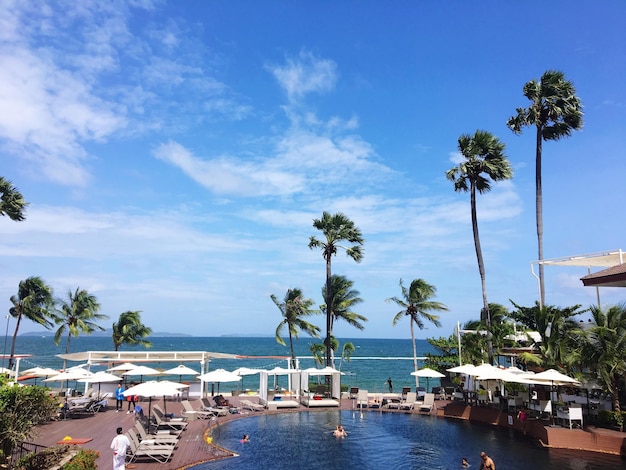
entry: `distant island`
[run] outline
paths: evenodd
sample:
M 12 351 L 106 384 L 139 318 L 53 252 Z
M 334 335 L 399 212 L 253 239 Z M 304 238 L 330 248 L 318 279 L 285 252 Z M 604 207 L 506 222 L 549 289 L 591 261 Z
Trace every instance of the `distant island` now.
M 19 336 L 28 337 L 53 337 L 55 332 L 46 330 L 39 332 L 28 332 L 20 334 Z M 182 333 L 160 332 L 155 332 L 149 337 L 196 337 L 193 335 Z M 223 334 L 219 337 L 274 337 L 274 334 Z M 106 329 L 108 330 L 95 332 L 90 335 L 81 335 L 81 337 L 112 337 L 112 329 Z

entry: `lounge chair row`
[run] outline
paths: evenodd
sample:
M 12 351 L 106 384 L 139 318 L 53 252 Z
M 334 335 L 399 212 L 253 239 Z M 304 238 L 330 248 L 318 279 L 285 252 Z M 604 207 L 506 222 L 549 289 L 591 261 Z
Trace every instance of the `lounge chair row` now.
M 385 403 L 381 400 L 370 400 L 367 390 L 359 390 L 356 404 L 357 408 L 383 408 L 405 410 L 417 410 L 422 413 L 429 413 L 434 409 L 435 394 L 431 393 L 426 393 L 423 400 L 418 400 L 417 392 L 407 392 L 405 397 L 399 401 L 390 401 Z
M 158 405 L 154 405 L 152 410 L 156 425 L 155 429 L 151 427 L 147 430 L 141 419 L 136 421 L 134 427 L 127 432 L 127 436 L 131 444 L 128 450 L 127 459 L 129 463 L 142 459 L 149 459 L 161 463 L 166 463 L 170 461 L 173 455 L 174 450 L 177 448 L 182 431 L 187 427 L 187 423 L 181 418 L 167 418 Z M 152 434 L 149 430 L 153 430 Z

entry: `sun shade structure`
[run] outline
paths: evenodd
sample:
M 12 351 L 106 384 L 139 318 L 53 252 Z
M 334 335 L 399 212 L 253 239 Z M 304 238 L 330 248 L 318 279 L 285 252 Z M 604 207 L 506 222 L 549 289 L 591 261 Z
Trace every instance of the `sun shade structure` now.
M 98 397 L 100 397 L 101 383 L 107 383 L 118 382 L 122 380 L 122 378 L 113 374 L 109 373 L 102 371 L 87 377 L 79 379 L 78 382 L 85 383 L 98 383 Z
M 150 420 L 152 397 L 164 397 L 164 408 L 166 411 L 166 404 L 165 397 L 170 396 L 175 396 L 181 393 L 181 389 L 188 387 L 188 385 L 169 381 L 148 381 L 129 388 L 123 392 L 124 397 L 135 396 L 139 396 L 149 398 L 148 423 Z
M 614 267 L 622 264 L 626 262 L 626 254 L 620 249 L 614 250 L 566 257 L 541 260 L 531 262 L 531 273 L 537 280 L 538 286 L 540 281 L 538 276 L 534 270 L 534 265 L 553 266 L 576 266 L 587 267 L 589 278 L 591 267 Z M 600 305 L 600 300 L 599 291 L 597 291 L 598 305 Z M 588 284 L 591 286 L 600 287 L 602 284 Z M 584 286 L 588 285 L 583 281 Z M 626 280 L 626 274 L 623 280 Z M 626 286 L 626 282 L 622 286 Z
M 138 365 L 131 363 L 127 362 L 108 369 L 108 372 L 114 372 L 125 371 L 123 372 L 130 370 L 135 369 Z

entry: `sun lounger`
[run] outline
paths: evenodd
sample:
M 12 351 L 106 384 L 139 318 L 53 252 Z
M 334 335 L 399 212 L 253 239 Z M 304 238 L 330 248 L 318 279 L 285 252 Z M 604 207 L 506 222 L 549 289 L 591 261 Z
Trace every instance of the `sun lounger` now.
M 435 395 L 432 393 L 426 393 L 424 398 L 424 402 L 420 405 L 419 406 L 419 412 L 424 413 L 430 413 L 434 407 L 435 399 Z
M 176 430 L 183 430 L 187 427 L 188 423 L 181 421 L 176 421 L 166 420 L 162 412 L 157 409 L 153 409 L 152 415 L 156 422 L 157 428 L 164 428 Z
M 256 403 L 246 399 L 240 399 L 239 401 L 242 408 L 247 409 L 251 411 L 262 411 L 266 408 L 263 405 Z
M 417 401 L 417 393 L 415 392 L 407 392 L 406 397 L 399 405 L 399 409 L 406 410 L 413 410 Z
M 367 408 L 368 406 L 368 391 L 366 390 L 360 390 L 358 391 L 357 404 L 357 408 Z
M 158 443 L 164 443 L 173 445 L 177 445 L 179 441 L 179 435 L 167 433 L 167 434 L 160 433 L 154 434 L 149 434 L 141 422 L 137 421 L 134 427 L 138 436 L 141 441 L 155 441 Z
M 201 397 L 202 409 L 203 411 L 207 411 L 212 413 L 216 416 L 226 416 L 230 413 L 229 412 L 227 407 L 221 408 L 217 407 L 213 407 L 210 403 L 209 399 L 207 397 L 203 397 L 202 399 Z
M 169 422 L 169 421 L 174 422 L 185 422 L 187 421 L 187 417 L 181 416 L 175 416 L 172 414 L 167 414 L 162 410 L 158 404 L 154 404 L 152 408 L 155 411 L 160 413 L 162 418 Z
M 171 458 L 174 451 L 174 446 L 167 444 L 153 444 L 153 441 L 148 441 L 140 442 L 134 431 L 130 430 L 127 434 L 130 442 L 129 457 L 129 463 L 141 458 L 149 458 L 160 463 L 167 463 Z
M 183 414 L 196 417 L 200 419 L 210 419 L 215 414 L 209 411 L 199 410 L 194 409 L 190 402 L 187 400 L 182 400 L 181 403 L 183 407 Z

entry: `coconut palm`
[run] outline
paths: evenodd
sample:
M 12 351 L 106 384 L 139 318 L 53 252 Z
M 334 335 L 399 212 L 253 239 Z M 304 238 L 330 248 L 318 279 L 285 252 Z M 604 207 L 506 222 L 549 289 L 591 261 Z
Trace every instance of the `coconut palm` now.
M 304 297 L 301 289 L 297 288 L 287 290 L 282 302 L 273 294 L 269 296 L 280 311 L 283 318 L 276 329 L 275 336 L 278 343 L 284 346 L 286 345 L 281 335 L 284 328 L 287 327 L 291 356 L 292 368 L 296 368 L 296 361 L 293 343 L 293 338 L 297 338 L 301 330 L 313 337 L 319 337 L 320 328 L 306 321 L 304 318 L 319 312 L 311 308 L 314 302 L 310 299 Z
M 23 195 L 13 186 L 11 182 L 3 177 L 0 177 L 0 216 L 7 216 L 14 221 L 21 221 L 25 220 L 24 212 L 28 203 L 24 201 Z
M 331 332 L 334 332 L 334 324 L 336 320 L 342 320 L 361 331 L 366 327 L 362 324 L 368 320 L 366 317 L 353 311 L 353 307 L 364 301 L 359 296 L 359 291 L 353 288 L 353 282 L 344 276 L 334 274 L 331 278 L 331 327 Z M 328 299 L 327 290 L 326 286 L 323 286 L 322 291 L 323 298 Z M 334 364 L 334 354 L 335 348 L 331 348 L 331 364 Z M 323 304 L 320 308 L 323 312 L 328 310 L 326 304 Z
M 94 295 L 90 294 L 84 289 L 76 288 L 74 291 L 68 290 L 66 299 L 61 299 L 57 302 L 59 307 L 55 315 L 55 321 L 59 326 L 54 335 L 54 341 L 57 346 L 60 342 L 62 336 L 67 330 L 67 337 L 65 353 L 69 353 L 71 337 L 78 337 L 81 333 L 90 334 L 97 330 L 104 331 L 104 328 L 98 325 L 95 321 L 107 319 L 108 315 L 99 314 L 100 305 Z M 66 366 L 66 360 L 64 360 L 64 369 Z
M 17 320 L 12 340 L 9 362 L 9 368 L 12 368 L 14 356 L 16 339 L 22 319 L 25 318 L 49 329 L 53 327 L 54 311 L 53 289 L 45 283 L 42 279 L 36 276 L 32 276 L 24 280 L 19 283 L 17 295 L 11 296 L 10 300 L 13 305 L 8 312 Z
M 626 356 L 624 352 L 626 348 L 626 304 L 622 303 L 603 310 L 596 306 L 591 306 L 592 325 L 583 335 L 584 339 L 582 343 L 581 354 L 582 364 L 587 370 L 592 371 L 592 381 L 596 381 L 613 396 L 613 411 L 619 412 L 621 408 L 619 397 L 619 382 L 626 373 Z
M 484 264 L 479 235 L 476 206 L 476 191 L 482 194 L 491 191 L 491 181 L 499 181 L 512 178 L 512 170 L 509 162 L 504 154 L 505 145 L 489 132 L 477 130 L 473 136 L 465 134 L 458 138 L 458 149 L 465 159 L 458 166 L 446 171 L 446 178 L 454 183 L 454 191 L 470 192 L 470 200 L 471 216 L 474 242 L 482 288 L 483 303 L 482 320 L 489 330 L 491 325 Z M 493 350 L 490 342 L 488 348 L 489 363 L 493 363 Z
M 120 314 L 119 318 L 117 323 L 113 323 L 112 328 L 112 338 L 115 350 L 116 352 L 123 344 L 134 345 L 140 345 L 147 348 L 152 347 L 152 342 L 144 338 L 151 336 L 152 332 L 151 328 L 144 325 L 141 321 L 140 311 L 127 311 Z
M 348 362 L 350 362 L 351 357 L 354 352 L 356 348 L 352 342 L 345 342 L 342 347 L 342 352 L 339 367 L 339 371 L 341 371 L 344 359 Z
M 543 261 L 542 171 L 542 141 L 559 140 L 564 137 L 569 137 L 573 130 L 580 130 L 583 125 L 583 116 L 581 100 L 577 97 L 573 83 L 567 80 L 562 72 L 548 69 L 542 76 L 540 81 L 532 80 L 526 83 L 523 88 L 523 95 L 531 101 L 529 108 L 517 108 L 515 115 L 508 119 L 507 125 L 514 133 L 521 134 L 523 127 L 534 125 L 536 129 L 536 166 L 535 170 L 536 192 L 536 219 L 538 246 L 538 260 Z M 545 305 L 545 292 L 543 263 L 539 264 L 540 306 Z
M 325 341 L 326 349 L 326 366 L 331 366 L 332 362 L 331 353 L 332 349 L 331 345 L 332 325 L 332 303 L 330 300 L 332 293 L 331 279 L 332 275 L 331 268 L 331 262 L 332 258 L 340 248 L 345 250 L 347 255 L 358 263 L 362 260 L 363 255 L 361 246 L 364 242 L 360 229 L 346 216 L 342 213 L 337 213 L 333 215 L 325 211 L 320 219 L 314 219 L 313 223 L 313 227 L 321 231 L 325 238 L 321 240 L 311 235 L 308 245 L 310 249 L 321 248 L 322 254 L 326 264 L 326 295 L 325 299 L 326 305 L 331 305 L 331 308 L 326 310 L 326 337 Z M 344 242 L 350 243 L 350 246 L 342 246 Z
M 411 337 L 413 348 L 413 353 L 414 371 L 418 371 L 417 358 L 417 353 L 414 329 L 414 323 L 420 329 L 425 328 L 424 319 L 438 327 L 441 326 L 439 316 L 430 312 L 448 311 L 446 304 L 431 300 L 436 294 L 436 288 L 422 279 L 416 279 L 412 281 L 409 288 L 404 286 L 401 278 L 400 283 L 402 298 L 394 297 L 386 299 L 387 302 L 392 302 L 400 306 L 403 309 L 394 316 L 392 323 L 394 327 L 405 315 L 409 317 Z M 416 387 L 419 379 L 416 375 Z

